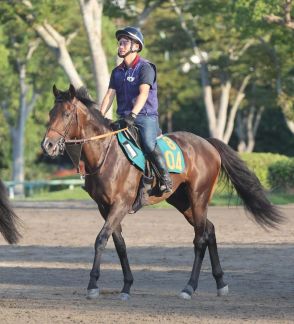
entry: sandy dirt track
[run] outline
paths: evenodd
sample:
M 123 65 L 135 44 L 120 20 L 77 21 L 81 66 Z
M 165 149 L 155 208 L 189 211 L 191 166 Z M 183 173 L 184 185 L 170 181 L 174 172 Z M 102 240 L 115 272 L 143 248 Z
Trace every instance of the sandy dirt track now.
M 135 281 L 133 286 L 131 300 L 124 302 L 119 300 L 118 295 L 122 285 L 122 273 L 112 240 L 108 243 L 102 262 L 100 283 L 101 295 L 98 300 L 87 301 L 85 297 L 93 255 L 93 245 L 97 234 L 103 223 L 100 216 L 92 202 L 68 202 L 64 203 L 15 203 L 15 210 L 24 222 L 23 238 L 18 246 L 10 246 L 0 237 L 0 323 L 180 323 L 294 323 L 294 205 L 281 208 L 288 219 L 278 230 L 265 231 L 245 216 L 242 208 L 232 207 L 210 207 L 208 217 L 215 225 L 221 262 L 230 290 L 229 296 L 217 298 L 215 284 L 211 271 L 208 254 L 206 254 L 199 282 L 199 287 L 191 301 L 181 300 L 177 295 L 189 279 L 193 259 L 193 230 L 180 213 L 173 209 L 159 210 L 145 209 L 134 215 L 128 215 L 123 222 L 123 232 L 127 245 L 129 258 Z

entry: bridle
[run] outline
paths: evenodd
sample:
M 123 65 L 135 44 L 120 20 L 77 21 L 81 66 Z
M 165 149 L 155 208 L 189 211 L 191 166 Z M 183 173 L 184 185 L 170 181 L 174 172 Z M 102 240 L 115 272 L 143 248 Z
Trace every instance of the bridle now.
M 114 131 L 99 135 L 87 138 L 79 139 L 66 139 L 66 138 L 71 127 L 74 119 L 74 117 L 76 117 L 77 127 L 79 127 L 78 114 L 77 115 L 78 106 L 74 103 L 72 103 L 72 106 L 74 106 L 74 110 L 72 110 L 71 115 L 71 117 L 64 130 L 62 131 L 56 129 L 50 126 L 47 129 L 45 137 L 47 137 L 46 136 L 50 130 L 55 132 L 61 136 L 61 139 L 58 141 L 64 144 L 62 145 L 69 144 L 83 144 L 92 141 L 107 137 L 127 130 L 129 128 L 124 128 Z M 62 102 L 64 102 L 64 100 L 56 98 L 55 103 Z
M 71 112 L 70 120 L 69 121 L 66 125 L 63 131 L 62 129 L 61 131 L 50 126 L 47 128 L 45 138 L 50 130 L 51 131 L 55 132 L 61 136 L 57 144 L 59 147 L 59 151 L 61 155 L 64 153 L 66 141 L 67 141 L 66 138 L 71 128 L 74 119 L 76 116 L 77 128 L 78 126 L 78 117 L 77 110 L 78 108 L 76 104 L 75 103 L 71 103 L 74 108 Z M 64 102 L 64 100 L 57 98 L 55 100 L 55 104 L 59 103 Z
M 77 145 L 82 145 L 89 142 L 108 137 L 127 130 L 128 128 L 124 128 L 95 136 L 87 138 L 77 139 L 66 139 L 67 136 L 71 128 L 74 119 L 76 118 L 77 129 L 79 127 L 78 112 L 78 107 L 74 102 L 70 104 L 75 108 L 71 112 L 71 116 L 69 121 L 66 125 L 63 131 L 61 131 L 50 126 L 47 128 L 46 135 L 47 135 L 49 131 L 53 131 L 60 135 L 61 137 L 57 143 L 59 147 L 59 151 L 61 155 L 63 154 L 66 149 L 66 144 Z M 112 139 L 111 139 L 107 147 L 105 156 L 100 165 L 96 169 L 94 173 L 87 174 L 83 174 L 83 176 L 87 175 L 91 175 L 96 173 L 104 163 L 109 152 L 110 146 Z M 55 104 L 63 102 L 62 98 L 55 98 Z M 80 173 L 79 165 L 77 168 L 77 172 Z

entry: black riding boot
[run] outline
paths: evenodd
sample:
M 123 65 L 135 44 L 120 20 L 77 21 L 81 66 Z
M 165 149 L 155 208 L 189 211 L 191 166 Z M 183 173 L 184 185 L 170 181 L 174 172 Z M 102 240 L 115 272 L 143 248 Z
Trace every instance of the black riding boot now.
M 172 192 L 172 180 L 168 171 L 164 157 L 158 146 L 156 144 L 155 148 L 148 156 L 149 159 L 156 169 L 158 173 L 160 181 L 159 191 L 162 193 Z

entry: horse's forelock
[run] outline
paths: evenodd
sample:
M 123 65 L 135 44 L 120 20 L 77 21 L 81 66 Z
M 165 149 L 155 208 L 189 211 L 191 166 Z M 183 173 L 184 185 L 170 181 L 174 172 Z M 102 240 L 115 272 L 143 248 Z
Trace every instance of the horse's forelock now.
M 59 91 L 58 96 L 55 97 L 55 101 L 58 102 L 65 102 L 70 100 L 71 99 L 69 91 Z

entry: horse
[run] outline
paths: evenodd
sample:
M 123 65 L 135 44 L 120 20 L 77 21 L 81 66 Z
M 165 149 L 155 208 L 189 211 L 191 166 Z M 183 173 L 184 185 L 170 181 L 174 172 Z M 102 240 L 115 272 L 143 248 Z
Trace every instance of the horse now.
M 55 99 L 54 105 L 49 114 L 49 123 L 44 137 L 41 143 L 44 153 L 54 158 L 63 153 L 66 145 L 75 143 L 81 145 L 81 157 L 85 164 L 85 183 L 84 188 L 96 203 L 105 222 L 96 238 L 94 246 L 94 258 L 86 295 L 89 300 L 99 297 L 98 281 L 100 274 L 101 256 L 111 235 L 121 264 L 124 280 L 123 287 L 119 295 L 122 300 L 130 299 L 130 290 L 133 283 L 133 277 L 128 259 L 126 246 L 122 233 L 121 222 L 128 213 L 134 202 L 139 189 L 139 184 L 143 173 L 129 162 L 122 150 L 111 127 L 111 121 L 102 116 L 96 103 L 92 101 L 85 88 L 75 89 L 72 84 L 66 91 L 58 90 L 54 84 L 53 91 Z M 188 222 L 194 229 L 194 260 L 190 278 L 178 296 L 184 299 L 190 299 L 197 287 L 202 263 L 207 247 L 209 252 L 213 276 L 216 282 L 217 296 L 228 295 L 228 285 L 224 280 L 224 274 L 220 264 L 214 226 L 207 218 L 208 205 L 219 177 L 222 173 L 232 185 L 243 202 L 245 208 L 256 222 L 265 227 L 275 227 L 283 220 L 283 216 L 277 207 L 268 202 L 265 192 L 256 176 L 239 157 L 237 153 L 227 145 L 215 138 L 209 138 L 205 139 L 188 132 L 180 131 L 167 134 L 168 137 L 178 144 L 182 151 L 185 162 L 185 170 L 180 174 L 171 174 L 173 185 L 173 191 L 162 196 L 151 196 L 147 199 L 149 204 L 154 204 L 164 200 L 180 211 Z
M 0 178 L 0 231 L 2 234 L 5 240 L 10 244 L 14 244 L 18 242 L 21 237 L 21 235 L 17 229 L 17 225 L 20 225 L 20 220 L 13 210 L 11 206 L 7 196 L 7 192 L 6 188 L 4 184 Z

